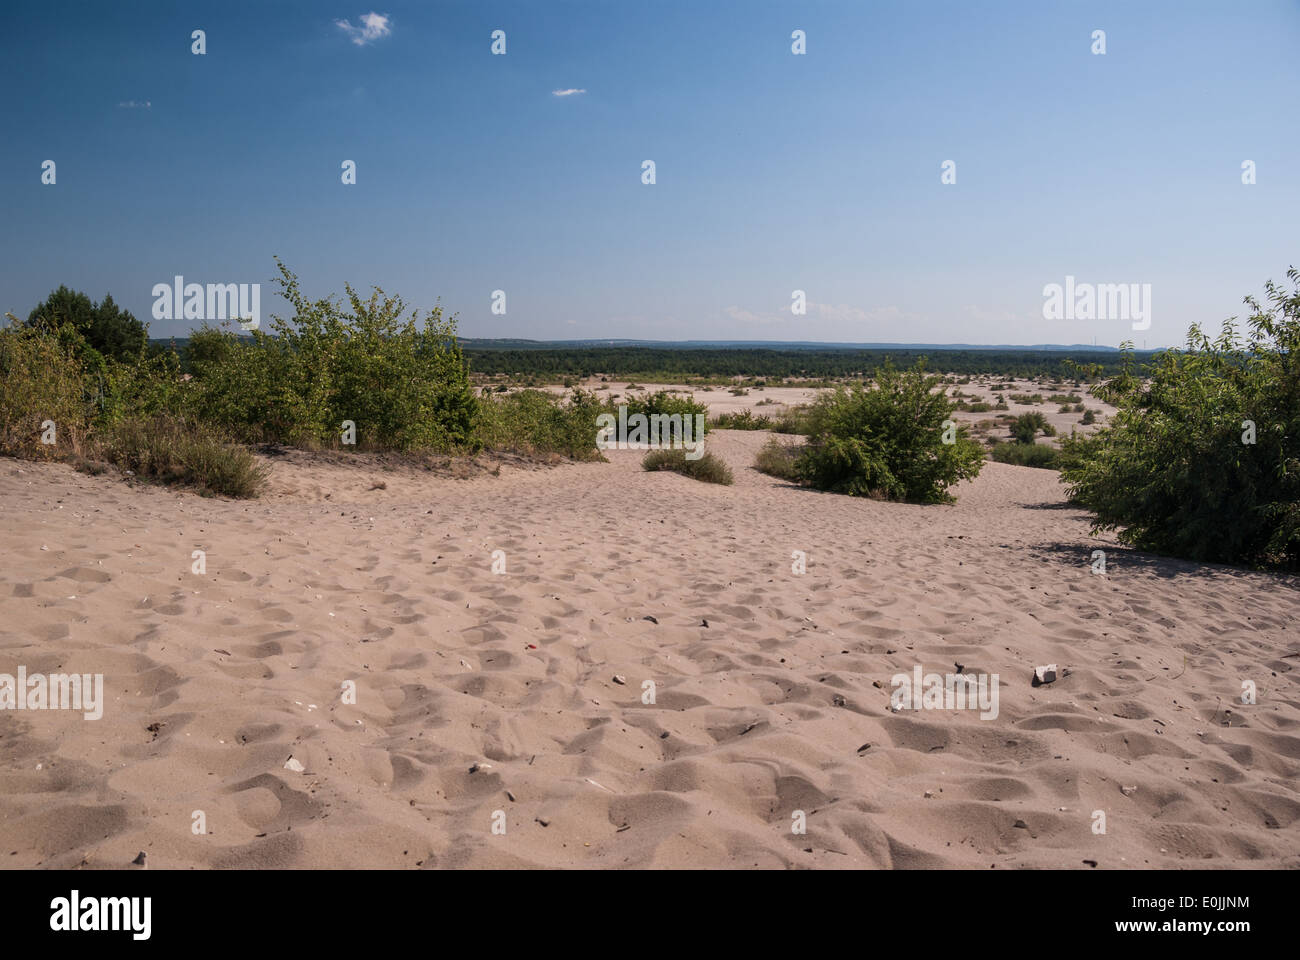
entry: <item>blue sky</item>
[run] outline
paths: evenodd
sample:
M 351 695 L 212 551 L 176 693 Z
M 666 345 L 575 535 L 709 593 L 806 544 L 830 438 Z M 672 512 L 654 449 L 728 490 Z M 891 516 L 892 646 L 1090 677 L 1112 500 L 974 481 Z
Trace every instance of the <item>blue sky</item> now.
M 1300 142 L 1294 115 L 1300 84 L 1300 2 L 754 2 L 393 2 L 51 3 L 8 10 L 0 46 L 6 141 L 0 160 L 4 221 L 0 308 L 23 316 L 57 284 L 115 297 L 162 336 L 185 333 L 192 323 L 152 320 L 153 286 L 178 274 L 197 283 L 269 281 L 278 254 L 316 295 L 378 285 L 424 307 L 440 296 L 464 336 L 1014 343 L 1179 344 L 1193 320 L 1212 329 L 1299 258 Z M 1128 319 L 1044 320 L 1044 285 L 1077 282 L 1151 284 L 1151 329 L 1135 334 Z M 206 55 L 191 54 L 191 30 L 206 31 Z M 791 54 L 792 30 L 806 31 L 807 54 Z M 807 314 L 791 314 L 792 290 L 806 291 Z M 357 184 L 341 184 L 342 161 L 356 161 Z M 491 55 L 494 29 L 506 31 L 506 55 Z M 57 183 L 40 183 L 44 160 L 56 161 Z M 506 291 L 506 315 L 490 312 L 495 289 Z M 940 183 L 943 161 L 956 162 L 956 184 Z M 640 182 L 645 159 L 656 162 L 656 184 Z M 1106 31 L 1106 55 L 1091 53 L 1096 29 Z M 1244 160 L 1256 164 L 1256 184 L 1241 183 Z M 263 287 L 263 315 L 282 304 Z

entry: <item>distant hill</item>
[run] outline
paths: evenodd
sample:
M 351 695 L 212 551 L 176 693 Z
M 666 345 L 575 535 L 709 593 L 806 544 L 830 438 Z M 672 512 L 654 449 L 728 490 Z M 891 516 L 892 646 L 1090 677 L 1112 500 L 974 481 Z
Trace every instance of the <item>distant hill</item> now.
M 670 341 L 615 339 L 538 340 L 509 338 L 480 338 L 458 337 L 459 343 L 464 349 L 485 350 L 550 350 L 642 347 L 660 349 L 806 350 L 827 351 L 960 351 L 1108 353 L 1118 352 L 1118 348 L 1105 345 L 1070 344 L 999 345 L 965 344 L 785 341 L 698 340 Z M 181 351 L 188 345 L 189 337 L 150 338 L 149 343 L 165 347 L 173 342 Z M 240 337 L 251 341 L 253 337 Z
M 504 338 L 476 338 L 460 337 L 460 342 L 463 347 L 482 350 L 495 349 L 525 350 L 530 349 L 550 350 L 572 348 L 583 349 L 641 347 L 661 349 L 824 350 L 953 351 L 983 350 L 1004 352 L 1013 351 L 1039 352 L 1060 351 L 1079 353 L 1119 352 L 1116 346 L 1077 344 L 1067 345 L 1049 344 L 1015 345 L 855 342 L 772 341 L 709 340 L 665 341 L 626 339 L 582 339 L 553 341 Z
M 657 382 L 668 382 L 686 377 L 750 377 L 830 379 L 867 375 L 888 361 L 905 368 L 928 356 L 930 368 L 952 374 L 992 374 L 1021 377 L 1049 375 L 1059 378 L 1077 375 L 1072 364 L 1095 365 L 1108 375 L 1118 371 L 1121 359 L 1118 348 L 1107 346 L 1042 344 L 1017 345 L 838 343 L 716 340 L 662 341 L 626 339 L 592 339 L 549 341 L 514 338 L 459 338 L 459 344 L 474 374 L 518 376 L 555 381 L 599 373 Z M 173 342 L 182 355 L 182 369 L 188 372 L 187 338 L 156 338 L 149 342 L 166 350 Z M 1150 358 L 1155 351 L 1137 352 L 1139 362 Z

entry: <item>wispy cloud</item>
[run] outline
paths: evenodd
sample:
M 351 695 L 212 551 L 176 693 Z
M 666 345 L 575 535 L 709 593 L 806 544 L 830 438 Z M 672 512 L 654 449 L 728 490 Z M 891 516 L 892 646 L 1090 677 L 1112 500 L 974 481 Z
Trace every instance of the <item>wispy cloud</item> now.
M 568 88 L 564 89 L 559 89 L 552 91 L 553 95 L 559 97 L 566 97 L 578 94 L 585 94 L 587 91 L 581 88 Z
M 821 322 L 817 327 L 819 338 L 855 341 L 883 340 L 882 331 L 902 329 L 925 318 L 918 315 L 906 313 L 896 306 L 877 307 L 869 310 L 849 305 L 808 302 L 806 315 L 794 315 L 787 304 L 772 310 L 753 311 L 736 305 L 724 307 L 721 314 L 747 328 L 760 328 L 776 326 L 802 330 L 810 320 Z
M 130 100 L 117 103 L 117 107 L 124 109 L 151 109 L 151 101 L 140 101 Z
M 364 46 L 391 34 L 390 17 L 386 14 L 382 15 L 372 12 L 360 16 L 361 26 L 354 26 L 347 20 L 336 20 L 335 24 L 357 45 Z

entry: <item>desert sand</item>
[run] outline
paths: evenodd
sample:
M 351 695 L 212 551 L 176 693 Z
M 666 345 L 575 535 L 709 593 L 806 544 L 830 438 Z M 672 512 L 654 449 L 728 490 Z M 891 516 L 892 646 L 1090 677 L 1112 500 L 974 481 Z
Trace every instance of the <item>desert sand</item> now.
M 1300 593 L 1295 579 L 1157 558 L 1093 536 L 1052 472 L 991 463 L 945 507 L 882 503 L 802 490 L 750 469 L 766 432 L 717 431 L 707 445 L 736 471 L 732 488 L 639 469 L 640 453 L 611 450 L 608 463 L 503 466 L 499 474 L 462 479 L 405 467 L 278 458 L 263 500 L 231 501 L 0 458 L 0 671 L 104 673 L 107 699 L 99 721 L 68 711 L 0 711 L 0 862 L 11 868 L 124 868 L 143 851 L 149 868 L 731 867 L 736 868 L 1300 867 Z M 914 670 L 949 672 L 998 674 L 999 715 L 983 721 L 973 710 L 890 711 L 891 677 Z M 1068 674 L 1033 688 L 1032 668 L 1052 662 Z M 1243 680 L 1257 685 L 1258 703 L 1241 704 Z M 1096 549 L 1107 551 L 1106 575 L 1091 572 Z M 806 574 L 792 572 L 792 551 L 806 552 Z M 205 573 L 192 573 L 194 550 L 205 551 Z M 355 704 L 342 702 L 344 682 L 355 682 Z

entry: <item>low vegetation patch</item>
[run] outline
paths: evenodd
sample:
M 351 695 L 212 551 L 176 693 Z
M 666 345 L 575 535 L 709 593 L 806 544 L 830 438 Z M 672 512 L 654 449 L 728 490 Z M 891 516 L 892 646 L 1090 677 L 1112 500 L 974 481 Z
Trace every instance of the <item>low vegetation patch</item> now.
M 1060 456 L 1058 451 L 1051 447 L 1036 443 L 1000 442 L 993 445 L 989 452 L 990 458 L 997 462 L 1023 466 L 1055 469 L 1059 469 Z
M 785 443 L 771 437 L 757 455 L 754 467 L 761 472 L 791 482 L 799 482 L 800 476 L 796 465 L 801 452 L 801 444 Z
M 772 429 L 772 421 L 770 417 L 763 415 L 756 415 L 751 411 L 747 410 L 737 413 L 724 413 L 713 417 L 710 426 L 715 429 L 758 430 Z
M 252 498 L 260 495 L 269 473 L 268 468 L 260 464 L 247 448 L 233 443 L 210 427 L 182 420 L 166 414 L 160 414 L 146 419 L 130 419 L 118 424 L 100 445 L 100 453 L 105 459 L 142 478 L 165 483 L 191 486 L 203 493 L 240 498 Z
M 678 449 L 664 449 L 650 451 L 642 461 L 643 468 L 648 471 L 670 470 L 703 482 L 731 485 L 733 481 L 733 474 L 725 462 L 710 452 L 696 459 L 688 459 L 684 450 Z
M 601 413 L 616 412 L 612 402 L 599 399 L 595 393 L 575 389 L 566 399 L 544 391 L 526 389 L 508 395 L 481 398 L 472 427 L 476 445 L 487 450 L 532 455 L 554 453 L 576 460 L 604 460 L 596 446 L 597 418 Z

